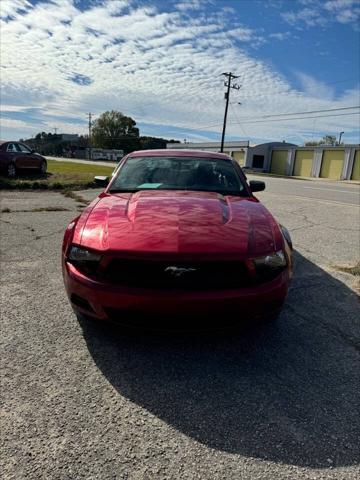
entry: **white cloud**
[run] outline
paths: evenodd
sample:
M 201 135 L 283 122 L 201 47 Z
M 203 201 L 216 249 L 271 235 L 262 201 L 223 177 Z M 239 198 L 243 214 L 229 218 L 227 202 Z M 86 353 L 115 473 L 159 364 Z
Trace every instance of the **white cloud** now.
M 297 75 L 302 85 L 302 88 L 305 94 L 312 98 L 324 99 L 332 101 L 334 98 L 334 94 L 335 92 L 333 88 L 325 83 L 317 80 L 311 76 L 307 74 L 301 72 L 297 72 Z
M 25 0 L 3 0 L 1 1 L 0 10 L 0 17 L 3 18 L 12 17 L 16 17 L 19 13 L 23 13 L 31 9 L 32 5 L 29 1 Z
M 284 32 L 278 32 L 269 34 L 269 38 L 272 38 L 281 41 L 288 39 L 291 35 L 292 34 L 288 31 Z
M 223 13 L 232 15 L 236 13 L 236 10 L 232 7 L 226 6 L 222 8 L 222 11 Z
M 182 11 L 187 12 L 193 10 L 200 10 L 205 7 L 206 7 L 206 4 L 212 3 L 211 0 L 189 0 L 187 1 L 177 2 L 176 5 L 176 9 Z
M 324 3 L 324 8 L 330 11 L 334 9 L 341 9 L 345 8 L 352 7 L 357 4 L 359 5 L 359 4 L 358 0 L 329 0 Z
M 30 136 L 38 132 L 39 130 L 27 122 L 20 120 L 5 118 L 2 115 L 0 122 L 0 140 L 4 140 L 8 138 L 14 138 L 18 138 L 22 136 Z M 15 137 L 11 133 L 15 131 Z M 17 134 L 21 131 L 21 135 Z M 8 131 L 10 134 L 8 137 Z
M 318 9 L 313 7 L 305 8 L 301 10 L 295 11 L 285 12 L 281 14 L 282 18 L 289 23 L 293 25 L 299 24 L 299 27 L 303 23 L 309 27 L 313 27 L 319 25 L 323 26 L 327 24 L 327 19 L 321 15 Z
M 282 111 L 301 111 L 342 106 L 345 99 L 335 98 L 332 90 L 308 76 L 299 74 L 302 85 L 301 91 L 294 90 L 274 68 L 253 57 L 243 49 L 263 40 L 259 33 L 244 25 L 226 21 L 222 11 L 205 14 L 201 9 L 205 2 L 191 2 L 198 10 L 196 18 L 190 18 L 178 3 L 175 8 L 158 13 L 155 8 L 132 6 L 132 1 L 109 1 L 101 5 L 97 3 L 81 12 L 71 0 L 59 0 L 56 5 L 44 1 L 31 6 L 26 2 L 1 0 L 8 12 L 1 23 L 2 100 L 14 110 L 25 112 L 25 108 L 37 108 L 36 119 L 31 124 L 18 120 L 4 119 L 3 130 L 10 136 L 23 136 L 29 131 L 57 128 L 66 132 L 82 133 L 86 132 L 86 114 L 90 111 L 97 115 L 108 109 L 116 109 L 135 118 L 138 123 L 163 126 L 164 132 L 173 128 L 194 129 L 194 135 L 211 137 L 213 132 L 220 133 L 223 113 L 222 71 L 233 71 L 240 76 L 241 89 L 239 93 L 232 92 L 233 99 L 242 101 L 238 115 L 240 119 Z M 297 130 L 300 135 L 308 130 L 308 121 L 250 125 L 245 129 L 249 135 L 267 138 L 278 138 Z M 241 130 L 234 114 L 230 110 L 228 134 L 238 136 Z M 355 130 L 356 126 L 352 117 L 342 117 L 343 128 Z M 318 122 L 325 129 L 333 128 L 335 119 L 325 118 Z M 272 33 L 272 38 L 282 40 L 289 32 Z M 88 78 L 86 85 L 78 85 L 71 79 Z M 354 94 L 349 92 L 345 102 L 355 101 Z
M 338 22 L 346 24 L 349 23 L 354 23 L 358 21 L 359 19 L 359 14 L 360 10 L 359 9 L 356 13 L 355 11 L 349 9 L 345 9 L 337 14 L 337 18 Z
M 3 112 L 26 112 L 26 110 L 28 110 L 32 107 L 26 107 L 22 105 L 0 104 L 0 111 Z
M 282 18 L 291 25 L 295 25 L 300 29 L 305 23 L 305 26 L 310 27 L 322 26 L 323 27 L 328 26 L 335 22 L 350 24 L 357 30 L 359 26 L 360 10 L 360 4 L 359 0 L 302 0 L 299 3 L 304 6 L 296 10 L 287 11 L 281 13 Z

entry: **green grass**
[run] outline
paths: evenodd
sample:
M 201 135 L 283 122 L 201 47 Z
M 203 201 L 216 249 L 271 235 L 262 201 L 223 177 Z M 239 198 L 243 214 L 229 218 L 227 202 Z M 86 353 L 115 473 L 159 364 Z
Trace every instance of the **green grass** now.
M 54 189 L 60 190 L 64 189 L 68 190 L 73 189 L 91 188 L 95 187 L 94 180 L 94 176 L 111 176 L 114 168 L 100 165 L 70 162 L 65 162 L 53 160 L 48 160 L 48 169 L 46 175 L 34 174 L 30 175 L 22 174 L 13 179 L 0 176 L 0 189 Z

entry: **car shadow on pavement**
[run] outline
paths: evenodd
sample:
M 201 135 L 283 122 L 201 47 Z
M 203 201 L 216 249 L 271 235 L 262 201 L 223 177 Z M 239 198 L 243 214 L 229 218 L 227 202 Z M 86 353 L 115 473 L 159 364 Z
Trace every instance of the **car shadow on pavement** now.
M 356 336 L 359 308 L 356 294 L 344 284 L 296 252 L 295 277 L 284 309 L 276 324 L 250 327 L 224 335 L 147 335 L 140 332 L 131 335 L 108 325 L 101 325 L 85 320 L 80 321 L 89 351 L 98 367 L 120 394 L 144 408 L 187 436 L 214 449 L 281 463 L 318 468 L 352 465 L 359 462 L 359 409 L 358 398 L 359 376 L 359 344 Z

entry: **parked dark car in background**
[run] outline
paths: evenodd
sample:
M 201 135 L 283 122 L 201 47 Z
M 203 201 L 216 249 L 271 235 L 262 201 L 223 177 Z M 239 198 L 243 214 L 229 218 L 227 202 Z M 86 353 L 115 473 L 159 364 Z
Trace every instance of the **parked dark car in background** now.
M 47 169 L 47 163 L 46 159 L 23 143 L 11 141 L 0 141 L 0 173 L 12 177 L 16 176 L 17 172 L 24 170 L 25 171 L 37 171 L 42 174 L 45 174 Z

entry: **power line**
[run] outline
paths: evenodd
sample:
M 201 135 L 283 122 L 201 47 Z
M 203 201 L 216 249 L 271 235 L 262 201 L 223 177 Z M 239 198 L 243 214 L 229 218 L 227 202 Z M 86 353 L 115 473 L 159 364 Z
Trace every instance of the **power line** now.
M 239 126 L 241 130 L 244 135 L 244 137 L 247 137 L 248 136 L 245 131 L 239 120 L 235 107 L 231 104 L 230 104 L 235 117 L 238 122 Z
M 299 120 L 310 119 L 314 119 L 328 117 L 333 117 L 353 115 L 360 115 L 360 112 L 352 112 L 354 113 L 332 114 L 330 115 L 312 116 L 303 117 L 291 118 L 272 119 L 268 120 L 251 120 L 239 122 L 232 122 L 228 124 L 230 125 L 234 125 L 264 123 L 269 123 L 285 121 Z M 197 130 L 202 130 L 215 127 L 221 125 L 220 123 L 205 127 L 203 126 L 197 128 Z
M 296 112 L 288 113 L 280 113 L 274 114 L 264 115 L 260 117 L 253 116 L 247 117 L 240 117 L 240 120 L 254 120 L 270 118 L 275 117 L 280 117 L 296 115 L 305 115 L 314 113 L 318 113 L 348 110 L 352 109 L 356 109 L 360 108 L 360 106 L 350 106 L 346 107 L 340 107 L 332 109 L 326 109 L 311 111 Z
M 277 114 L 265 115 L 264 118 L 272 117 L 285 116 L 295 115 L 313 113 L 318 113 L 336 111 L 340 111 L 358 108 L 360 108 L 360 106 L 354 106 L 350 107 L 341 107 L 333 109 L 327 109 L 310 111 L 300 112 L 289 113 Z
M 350 115 L 360 115 L 360 112 L 355 112 L 351 113 L 333 114 L 330 115 L 312 116 L 303 117 L 275 119 L 265 120 L 242 121 L 243 124 L 264 123 L 269 123 L 285 121 L 299 120 L 308 119 L 331 117 L 345 116 Z M 237 123 L 231 123 L 233 125 Z
M 289 89 L 289 90 L 273 92 L 261 92 L 254 94 L 247 95 L 245 91 L 244 93 L 244 97 L 242 98 L 250 98 L 259 97 L 270 96 L 274 97 L 278 95 L 284 95 L 284 94 L 293 96 L 298 97 L 302 97 L 304 92 Z M 358 81 L 357 77 L 353 77 L 351 78 L 345 79 L 328 82 L 327 81 L 325 85 L 330 85 L 348 82 L 353 81 Z
M 334 109 L 330 109 L 314 111 L 298 112 L 291 113 L 279 114 L 268 115 L 260 117 L 243 117 L 237 118 L 238 122 L 243 121 L 243 123 L 252 123 L 252 120 L 257 121 L 262 121 L 258 119 L 270 118 L 270 120 L 266 120 L 266 122 L 271 121 L 271 117 L 287 116 L 303 114 L 312 113 L 319 113 L 331 111 L 340 111 L 350 109 L 360 108 L 360 106 L 354 106 L 352 107 L 341 107 Z M 199 126 L 198 130 L 216 127 L 222 124 L 218 123 L 205 126 Z M 334 115 L 330 115 L 311 117 L 299 117 L 304 119 L 309 118 L 320 118 L 328 116 L 340 116 L 332 114 Z M 356 114 L 359 112 L 354 112 L 345 115 L 351 115 Z M 291 118 L 285 118 L 282 120 L 291 120 Z

